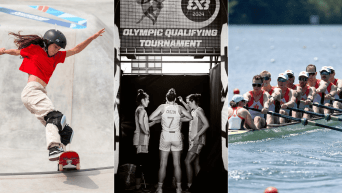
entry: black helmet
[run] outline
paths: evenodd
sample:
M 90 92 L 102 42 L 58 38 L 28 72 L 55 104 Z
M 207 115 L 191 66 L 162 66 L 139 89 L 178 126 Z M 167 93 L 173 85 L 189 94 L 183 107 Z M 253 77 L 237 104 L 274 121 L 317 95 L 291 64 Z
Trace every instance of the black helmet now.
M 46 46 L 50 46 L 49 45 L 54 43 L 61 47 L 61 48 L 65 49 L 67 43 L 66 38 L 63 33 L 58 30 L 52 29 L 49 30 L 44 34 L 43 39 L 49 40 L 48 41 L 48 45 Z

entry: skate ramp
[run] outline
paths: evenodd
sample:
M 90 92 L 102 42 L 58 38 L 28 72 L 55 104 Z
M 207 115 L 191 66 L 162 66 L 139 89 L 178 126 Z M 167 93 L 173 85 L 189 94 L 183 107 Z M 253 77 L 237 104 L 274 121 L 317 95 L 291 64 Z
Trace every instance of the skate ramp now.
M 90 169 L 74 172 L 62 172 L 64 173 L 57 172 L 27 173 L 15 175 L 10 175 L 4 174 L 0 175 L 0 191 L 9 192 L 21 193 L 34 192 L 70 192 L 77 193 L 94 192 L 109 193 L 113 192 L 114 188 L 114 168 L 100 168 L 98 169 Z
M 71 145 L 68 145 L 67 150 L 77 151 L 80 155 L 81 169 L 108 167 L 114 166 L 114 155 L 113 90 L 114 59 L 113 52 L 113 25 L 108 26 L 93 14 L 97 9 L 100 13 L 102 6 L 107 6 L 109 1 L 85 1 L 88 6 L 93 2 L 95 6 L 89 6 L 86 11 L 79 9 L 79 1 L 55 1 L 1 1 L 0 7 L 56 20 L 66 21 L 60 18 L 32 8 L 27 5 L 46 5 L 87 20 L 87 26 L 83 29 L 74 29 L 0 12 L 0 46 L 9 49 L 15 49 L 13 36 L 9 36 L 8 33 L 21 31 L 21 34 L 36 34 L 43 35 L 47 30 L 56 28 L 64 33 L 67 39 L 67 46 L 65 50 L 71 49 L 101 29 L 106 27 L 106 32 L 95 40 L 85 49 L 80 53 L 67 58 L 63 64 L 58 64 L 56 69 L 47 87 L 48 96 L 52 101 L 56 109 L 60 111 L 67 116 L 67 121 L 74 130 L 75 134 Z M 16 174 L 31 172 L 51 172 L 57 170 L 57 162 L 48 162 L 48 152 L 46 148 L 45 128 L 24 106 L 21 101 L 21 93 L 27 82 L 28 75 L 19 70 L 22 60 L 19 56 L 1 55 L 0 60 L 0 168 L 0 174 L 11 173 L 16 182 L 12 183 L 8 175 L 1 177 L 0 190 L 7 190 L 7 180 L 9 185 L 16 186 L 24 181 L 29 181 L 28 174 L 18 178 Z M 51 176 L 37 174 L 35 180 L 39 184 L 49 186 Z M 104 18 L 110 15 L 108 11 L 99 17 Z M 74 175 L 86 174 L 81 172 Z M 108 10 L 108 7 L 104 7 L 103 10 Z M 102 183 L 108 182 L 109 178 Z M 62 173 L 56 176 L 63 176 Z

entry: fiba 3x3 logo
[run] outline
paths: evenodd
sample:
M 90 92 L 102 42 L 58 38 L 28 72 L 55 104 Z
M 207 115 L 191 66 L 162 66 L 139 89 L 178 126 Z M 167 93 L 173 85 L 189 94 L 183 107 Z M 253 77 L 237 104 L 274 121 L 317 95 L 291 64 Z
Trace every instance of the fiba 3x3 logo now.
M 181 6 L 182 4 L 182 10 L 185 16 L 190 20 L 196 22 L 202 22 L 207 20 L 211 18 L 214 14 L 216 8 L 216 0 L 182 0 Z

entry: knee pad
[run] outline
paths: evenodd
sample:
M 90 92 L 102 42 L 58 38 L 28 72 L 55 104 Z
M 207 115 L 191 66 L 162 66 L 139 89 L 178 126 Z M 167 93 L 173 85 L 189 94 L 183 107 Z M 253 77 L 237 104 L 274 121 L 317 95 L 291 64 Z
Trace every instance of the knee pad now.
M 64 129 L 61 131 L 59 131 L 60 139 L 61 139 L 61 143 L 63 143 L 65 145 L 69 145 L 67 144 L 71 143 L 73 136 L 73 130 L 69 125 L 65 125 Z
M 59 131 L 62 131 L 64 128 L 66 124 L 66 116 L 61 113 L 62 112 L 57 111 L 53 110 L 55 111 L 52 111 L 45 116 L 44 119 L 46 122 L 46 126 L 49 123 L 56 125 Z

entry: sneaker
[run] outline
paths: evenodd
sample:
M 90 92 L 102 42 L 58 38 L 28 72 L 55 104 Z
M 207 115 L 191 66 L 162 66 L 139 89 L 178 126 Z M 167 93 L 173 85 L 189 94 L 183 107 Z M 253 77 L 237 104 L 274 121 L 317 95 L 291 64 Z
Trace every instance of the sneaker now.
M 162 188 L 160 187 L 159 189 L 159 186 L 155 192 L 156 193 L 162 193 Z
M 190 189 L 188 188 L 184 190 L 183 193 L 192 193 L 188 190 Z
M 177 193 L 182 193 L 182 189 L 178 189 L 177 187 L 176 192 Z
M 62 148 L 55 146 L 53 148 L 52 146 L 49 150 L 49 160 L 52 161 L 57 161 L 62 153 L 64 152 L 63 148 Z

